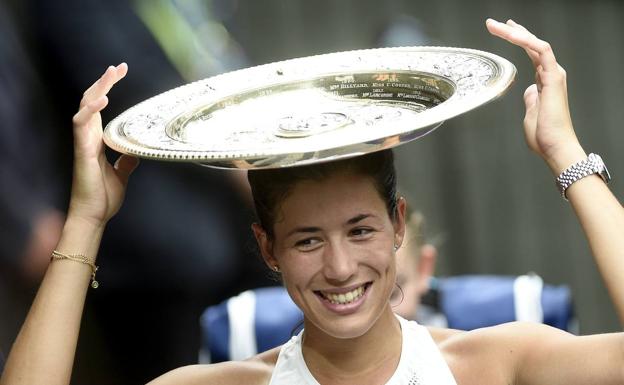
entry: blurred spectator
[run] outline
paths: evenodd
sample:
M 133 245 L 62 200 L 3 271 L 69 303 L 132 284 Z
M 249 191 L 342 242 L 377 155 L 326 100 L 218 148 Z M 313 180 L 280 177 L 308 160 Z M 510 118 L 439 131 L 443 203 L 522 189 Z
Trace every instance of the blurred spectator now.
M 170 369 L 195 362 L 199 346 L 198 318 L 203 308 L 241 290 L 266 284 L 261 263 L 254 255 L 250 229 L 250 211 L 245 200 L 245 191 L 236 188 L 222 172 L 185 164 L 172 164 L 144 161 L 133 177 L 124 207 L 107 230 L 98 259 L 100 288 L 90 293 L 81 339 L 73 382 L 106 383 L 143 383 Z M 157 27 L 166 30 L 187 22 L 192 27 L 200 19 L 189 19 L 189 15 L 203 16 L 170 2 L 72 0 L 61 2 L 35 0 L 18 5 L 26 10 L 19 21 L 24 30 L 31 27 L 37 69 L 44 80 L 40 84 L 10 19 L 3 9 L 0 15 L 0 116 L 3 125 L 0 157 L 0 220 L 4 247 L 0 255 L 4 273 L 17 270 L 25 277 L 37 277 L 45 267 L 58 236 L 63 215 L 48 202 L 49 192 L 67 192 L 53 187 L 69 185 L 67 175 L 71 162 L 71 117 L 76 111 L 82 92 L 108 65 L 126 61 L 130 67 L 129 75 L 110 95 L 110 105 L 104 115 L 105 121 L 141 100 L 186 82 L 177 69 L 178 63 L 164 47 L 162 37 L 148 21 L 150 15 L 162 16 L 163 9 L 171 13 Z M 15 291 L 3 290 L 2 317 L 13 316 L 16 325 L 22 322 L 24 313 L 14 311 Z M 17 329 L 5 328 L 3 323 L 3 351 L 14 337 Z M 46 116 L 35 104 L 36 99 L 46 103 L 58 116 Z M 53 97 L 45 99 L 38 87 L 43 84 Z M 178 45 L 184 43 L 185 35 L 176 30 Z M 60 162 L 49 160 L 47 153 L 59 154 Z M 53 166 L 62 169 L 64 173 L 49 171 Z M 226 68 L 217 66 L 202 75 Z M 209 45 L 203 51 L 213 55 Z
M 57 207 L 60 181 L 55 180 L 55 162 L 50 160 L 55 148 L 55 142 L 50 129 L 49 112 L 44 103 L 42 85 L 33 66 L 24 41 L 17 26 L 13 22 L 11 10 L 0 2 L 0 243 L 2 247 L 0 251 L 0 351 L 7 351 L 20 326 L 32 300 L 33 293 L 48 264 L 51 252 L 57 243 L 64 219 Z
M 58 195 L 58 184 L 49 184 L 47 180 L 54 171 L 54 164 L 48 161 L 54 149 L 48 121 L 49 111 L 42 102 L 42 86 L 33 67 L 25 46 L 6 8 L 0 4 L 0 124 L 2 124 L 0 146 L 0 221 L 4 225 L 0 237 L 3 247 L 0 253 L 0 258 L 4 266 L 20 272 L 21 278 L 36 281 L 43 273 L 49 260 L 49 253 L 56 244 L 63 220 L 61 213 L 53 205 Z
M 419 46 L 432 45 L 432 40 L 425 30 L 422 22 L 418 19 L 412 16 L 405 14 L 400 14 L 389 21 L 384 27 L 377 38 L 377 45 L 381 47 Z
M 430 289 L 429 284 L 434 274 L 437 256 L 437 249 L 425 240 L 424 234 L 424 216 L 419 212 L 410 212 L 406 219 L 406 231 L 403 243 L 397 252 L 396 260 L 397 266 L 396 286 L 391 298 L 394 312 L 407 319 L 414 320 L 430 325 L 436 323 L 428 318 L 433 315 L 432 309 L 421 307 L 421 299 Z

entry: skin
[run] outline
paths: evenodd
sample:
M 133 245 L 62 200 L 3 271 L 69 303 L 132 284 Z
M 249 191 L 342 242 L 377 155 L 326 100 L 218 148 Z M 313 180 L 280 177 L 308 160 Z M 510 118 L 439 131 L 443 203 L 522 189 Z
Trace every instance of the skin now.
M 310 370 L 322 384 L 382 384 L 395 369 L 401 342 L 399 327 L 388 303 L 395 274 L 393 243 L 403 241 L 405 201 L 399 203 L 399 214 L 395 223 L 381 208 L 381 198 L 372 193 L 371 181 L 356 175 L 340 175 L 311 185 L 297 186 L 282 206 L 284 221 L 276 224 L 276 239 L 270 243 L 261 227 L 253 227 L 264 257 L 270 266 L 280 265 L 289 291 L 304 309 L 306 320 L 304 355 Z M 431 333 L 459 384 L 542 384 L 557 385 L 624 384 L 624 333 L 577 337 L 542 325 L 513 323 L 469 332 L 431 328 Z M 103 150 L 100 111 L 107 104 L 106 93 L 128 70 L 123 64 L 109 69 L 85 94 L 79 111 L 74 118 L 75 158 L 72 197 L 67 218 L 57 250 L 66 253 L 81 253 L 95 260 L 102 232 L 107 222 L 120 208 L 129 175 L 138 163 L 135 158 L 122 156 L 114 166 L 107 163 Z M 34 303 L 8 358 L 0 384 L 69 384 L 83 306 L 91 274 L 90 266 L 61 259 L 50 264 Z M 524 131 L 528 147 L 542 158 L 555 175 L 587 156 L 574 133 L 568 109 L 565 72 L 557 63 L 551 47 L 511 20 L 505 24 L 488 20 L 487 27 L 491 33 L 525 49 L 536 70 L 536 84 L 529 87 L 525 94 L 526 113 Z M 583 229 L 619 314 L 624 315 L 624 236 L 624 209 L 598 176 L 590 176 L 572 184 L 567 195 Z M 179 368 L 154 380 L 152 384 L 268 384 L 279 350 L 274 348 L 247 361 Z M 339 317 L 320 306 L 314 290 L 336 290 L 361 282 L 372 282 L 363 302 L 355 312 Z M 288 241 L 288 231 L 301 227 L 314 227 L 315 249 L 306 251 Z M 354 230 L 352 218 L 369 211 L 368 225 L 376 228 L 372 236 Z M 324 210 L 308 210 L 310 198 Z M 306 192 L 308 187 L 315 190 L 314 197 Z M 334 189 L 338 183 L 341 193 L 336 194 Z

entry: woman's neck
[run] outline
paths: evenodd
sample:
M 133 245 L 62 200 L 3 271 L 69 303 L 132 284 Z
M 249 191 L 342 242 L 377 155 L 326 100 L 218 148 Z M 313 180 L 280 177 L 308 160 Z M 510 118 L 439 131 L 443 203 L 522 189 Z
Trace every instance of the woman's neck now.
M 307 367 L 316 379 L 322 384 L 331 383 L 383 383 L 389 379 L 395 371 L 400 359 L 402 344 L 402 336 L 400 323 L 388 305 L 375 324 L 363 335 L 355 338 L 347 339 L 336 338 L 328 335 L 310 323 L 306 323 L 302 346 L 303 353 Z M 353 381 L 357 378 L 366 379 L 366 381 Z

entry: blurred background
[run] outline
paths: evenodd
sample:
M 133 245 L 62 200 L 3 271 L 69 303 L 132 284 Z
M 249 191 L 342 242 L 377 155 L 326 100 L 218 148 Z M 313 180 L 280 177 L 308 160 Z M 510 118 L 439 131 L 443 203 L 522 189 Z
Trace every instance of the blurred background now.
M 582 334 L 621 330 L 581 231 L 568 204 L 559 197 L 548 168 L 525 147 L 521 124 L 524 112 L 522 94 L 535 75 L 524 52 L 490 36 L 483 25 L 486 16 L 504 20 L 511 17 L 551 43 L 568 74 L 570 102 L 576 131 L 587 151 L 601 154 L 614 176 L 611 189 L 624 200 L 624 129 L 624 77 L 621 70 L 624 63 L 624 3 L 617 0 L 472 0 L 405 1 L 341 0 L 106 0 L 3 0 L 0 4 L 0 236 L 0 351 L 7 353 L 21 323 L 61 230 L 71 179 L 71 120 L 83 92 L 109 65 L 127 61 L 130 75 L 112 91 L 104 122 L 143 99 L 187 82 L 237 68 L 295 57 L 351 49 L 401 45 L 436 45 L 466 47 L 491 51 L 509 59 L 519 68 L 516 84 L 504 98 L 447 123 L 432 134 L 397 150 L 401 189 L 411 204 L 426 215 L 429 235 L 439 248 L 438 276 L 475 273 L 519 275 L 534 270 L 549 283 L 571 285 Z M 202 309 L 243 289 L 274 284 L 257 256 L 249 227 L 252 214 L 240 176 L 195 166 L 144 161 L 133 177 L 124 208 L 108 227 L 98 261 L 100 288 L 89 292 L 73 383 L 140 383 L 175 367 L 195 362 L 199 343 L 198 319 Z

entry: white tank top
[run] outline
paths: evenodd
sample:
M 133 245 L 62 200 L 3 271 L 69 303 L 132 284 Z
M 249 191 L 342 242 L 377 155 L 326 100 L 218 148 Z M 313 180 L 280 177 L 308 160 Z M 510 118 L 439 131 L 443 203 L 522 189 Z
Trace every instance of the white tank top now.
M 449 368 L 437 346 L 426 328 L 413 321 L 409 321 L 397 316 L 400 321 L 402 332 L 402 349 L 399 363 L 396 370 L 386 385 L 457 385 L 455 380 Z M 291 338 L 281 349 L 269 385 L 291 385 L 295 384 L 312 385 L 319 385 L 308 369 L 303 357 L 301 345 L 302 332 Z

